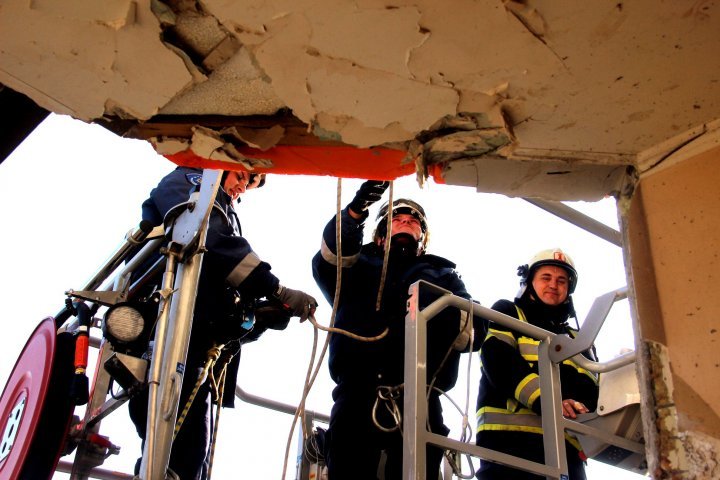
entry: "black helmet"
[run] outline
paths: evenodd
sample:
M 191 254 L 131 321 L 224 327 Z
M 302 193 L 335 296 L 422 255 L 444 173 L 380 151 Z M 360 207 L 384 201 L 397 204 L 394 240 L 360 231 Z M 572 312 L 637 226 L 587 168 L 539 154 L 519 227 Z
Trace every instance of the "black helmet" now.
M 423 234 L 420 240 L 420 251 L 424 252 L 429 238 L 429 234 L 426 215 L 423 207 L 413 200 L 401 198 L 393 201 L 392 215 L 403 214 L 408 214 L 413 216 L 420 222 L 422 233 Z M 378 213 L 376 218 L 377 224 L 373 237 L 375 240 L 386 237 L 387 229 L 388 203 L 386 203 L 381 208 Z
M 251 188 L 259 188 L 265 185 L 266 177 L 266 173 L 250 173 L 249 178 L 248 186 Z

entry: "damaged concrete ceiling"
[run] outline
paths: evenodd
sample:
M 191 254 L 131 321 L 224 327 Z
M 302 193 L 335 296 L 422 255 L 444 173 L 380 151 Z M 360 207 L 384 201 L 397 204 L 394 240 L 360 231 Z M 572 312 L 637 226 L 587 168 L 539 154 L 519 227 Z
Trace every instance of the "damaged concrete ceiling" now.
M 139 0 L 1 0 L 0 5 L 0 83 L 31 98 L 44 109 L 101 124 L 122 135 L 151 140 L 161 154 L 212 149 L 213 158 L 256 165 L 242 156 L 249 146 L 257 150 L 261 165 L 272 167 L 272 160 L 263 161 L 262 153 L 281 146 L 321 146 L 385 147 L 402 152 L 401 160 L 426 173 L 434 165 L 448 184 L 471 185 L 482 191 L 562 200 L 595 199 L 622 189 L 628 178 L 680 157 L 684 149 L 717 144 L 720 109 L 720 0 L 675 1 L 457 0 L 451 2 L 390 0 L 159 1 Z M 360 178 L 373 173 L 373 156 L 367 156 L 367 168 L 352 166 Z

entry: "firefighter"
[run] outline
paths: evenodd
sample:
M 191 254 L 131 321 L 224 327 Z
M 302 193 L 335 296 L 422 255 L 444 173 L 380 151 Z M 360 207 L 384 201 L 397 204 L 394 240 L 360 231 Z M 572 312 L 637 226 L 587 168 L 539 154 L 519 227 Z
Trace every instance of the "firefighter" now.
M 403 406 L 402 390 L 404 362 L 404 326 L 409 286 L 419 280 L 426 280 L 464 298 L 470 298 L 453 262 L 425 252 L 429 234 L 427 220 L 423 208 L 412 200 L 397 199 L 389 210 L 386 203 L 379 212 L 372 242 L 363 245 L 363 234 L 369 206 L 380 200 L 389 182 L 365 181 L 352 201 L 341 213 L 341 253 L 342 257 L 341 288 L 334 326 L 366 338 L 377 337 L 387 328 L 387 335 L 376 341 L 365 341 L 334 332 L 330 338 L 329 371 L 336 385 L 332 394 L 334 402 L 327 436 L 326 461 L 331 480 L 376 479 L 382 450 L 386 455 L 384 479 L 399 479 L 402 472 L 402 439 L 400 414 Z M 434 386 L 444 391 L 451 389 L 456 381 L 460 354 L 470 340 L 461 334 L 460 311 L 449 307 L 428 323 L 428 383 L 434 378 Z M 312 260 L 313 276 L 327 299 L 332 305 L 336 287 L 338 252 L 336 241 L 336 221 L 334 217 L 324 228 L 321 249 Z M 428 411 L 430 430 L 446 436 L 450 430 L 444 425 L 438 391 L 433 389 L 429 396 Z M 427 471 L 436 479 L 442 456 L 442 449 L 430 445 L 427 451 Z M 390 242 L 389 258 L 384 283 L 382 276 L 385 242 Z M 437 298 L 437 294 L 422 292 L 420 303 L 423 307 Z M 387 215 L 392 215 L 391 237 L 387 235 Z M 379 310 L 377 304 L 382 282 L 382 289 Z
M 541 423 L 541 398 L 539 384 L 537 351 L 538 341 L 496 324 L 490 323 L 485 340 L 480 351 L 482 370 L 477 403 L 478 410 L 477 445 L 527 459 L 544 464 L 544 450 Z M 578 276 L 572 259 L 559 248 L 539 251 L 528 263 L 517 268 L 521 287 L 514 301 L 500 300 L 493 305 L 493 309 L 554 333 L 574 335 L 578 332 L 567 324 L 570 317 L 576 317 L 571 296 L 577 285 Z M 595 410 L 598 396 L 597 377 L 568 359 L 560 365 L 562 408 L 564 417 L 575 418 L 579 414 Z M 545 477 L 482 460 L 477 479 L 541 479 Z M 566 447 L 570 480 L 585 479 L 584 457 L 577 439 L 566 434 Z M 582 353 L 589 359 L 596 360 L 593 350 Z
M 224 355 L 233 356 L 233 361 L 228 368 L 225 390 L 231 394 L 223 396 L 225 406 L 232 406 L 239 355 L 239 345 L 249 340 L 255 340 L 266 326 L 277 329 L 283 329 L 291 316 L 297 316 L 303 321 L 314 312 L 317 303 L 313 297 L 303 292 L 282 286 L 269 265 L 258 257 L 242 234 L 238 217 L 232 204 L 247 190 L 261 186 L 265 183 L 265 176 L 239 171 L 224 173 L 209 220 L 206 242 L 194 313 L 192 330 L 179 407 L 181 412 L 205 364 L 208 352 L 215 345 L 228 345 L 233 351 L 225 350 Z M 211 381 L 207 380 L 202 384 L 173 444 L 169 465 L 170 470 L 182 480 L 206 479 L 206 458 L 211 434 L 209 422 L 211 403 Z M 160 226 L 170 209 L 188 200 L 192 192 L 199 190 L 203 170 L 179 167 L 162 179 L 142 206 L 142 218 Z M 258 300 L 262 298 L 269 299 L 286 311 L 285 322 L 273 325 L 259 325 L 251 331 L 248 323 Z M 147 392 L 130 400 L 130 414 L 141 438 L 145 438 L 147 410 Z M 278 315 L 269 315 L 277 320 Z

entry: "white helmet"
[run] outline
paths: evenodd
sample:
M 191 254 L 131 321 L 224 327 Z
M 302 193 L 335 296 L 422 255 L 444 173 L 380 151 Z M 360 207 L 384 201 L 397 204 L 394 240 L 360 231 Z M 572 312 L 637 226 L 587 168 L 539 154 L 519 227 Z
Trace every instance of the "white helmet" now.
M 522 265 L 518 267 L 518 275 L 521 277 L 520 282 L 521 288 L 518 297 L 522 295 L 526 288 L 529 281 L 532 281 L 533 276 L 539 267 L 546 265 L 550 265 L 563 268 L 568 274 L 568 295 L 573 293 L 577 285 L 578 275 L 571 257 L 559 248 L 543 250 L 535 254 L 531 259 L 528 264 Z

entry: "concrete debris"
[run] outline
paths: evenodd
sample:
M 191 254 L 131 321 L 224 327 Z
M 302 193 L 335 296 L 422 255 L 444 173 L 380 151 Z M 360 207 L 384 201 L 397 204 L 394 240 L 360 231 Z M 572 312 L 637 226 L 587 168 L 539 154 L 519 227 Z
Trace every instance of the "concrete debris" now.
M 655 437 L 655 445 L 650 445 L 648 459 L 649 469 L 654 479 L 664 479 L 685 478 L 688 466 L 685 449 L 678 426 L 678 415 L 673 396 L 673 376 L 667 347 L 659 343 L 647 340 L 646 344 L 648 355 L 651 391 L 655 415 L 654 436 L 646 435 L 647 438 Z
M 187 150 L 189 146 L 190 142 L 186 139 L 167 137 L 154 137 L 149 140 L 156 152 L 161 155 L 172 155 Z
M 232 57 L 220 65 L 206 77 L 204 77 L 191 88 L 168 103 L 159 113 L 167 115 L 225 115 L 229 116 L 272 115 L 284 107 L 284 103 L 276 95 L 272 84 L 254 64 L 249 52 L 244 48 L 240 48 Z
M 209 16 L 193 11 L 181 12 L 175 16 L 175 20 L 174 24 L 168 24 L 167 27 L 172 27 L 173 32 L 179 41 L 199 58 L 205 58 L 224 41 L 229 38 L 234 38 L 218 22 L 214 17 Z
M 29 96 L 43 108 L 90 122 L 101 118 L 105 126 L 117 120 L 115 132 L 127 127 L 132 120 L 143 122 L 157 115 L 217 115 L 236 117 L 290 112 L 321 138 L 359 147 L 427 143 L 426 132 L 438 131 L 423 162 L 440 162 L 507 154 L 501 139 L 479 133 L 476 142 L 468 132 L 485 129 L 507 129 L 514 160 L 565 160 L 604 163 L 602 170 L 612 176 L 618 165 L 652 166 L 685 143 L 673 141 L 694 138 L 690 133 L 718 118 L 720 64 L 706 61 L 707 53 L 719 49 L 717 4 L 705 1 L 689 11 L 676 3 L 643 0 L 630 4 L 581 6 L 568 0 L 554 2 L 457 0 L 452 9 L 440 1 L 384 1 L 290 0 L 234 2 L 223 0 L 108 0 L 100 6 L 90 1 L 6 0 L 0 18 L 0 83 Z M 560 192 L 566 201 L 581 198 Z M 192 126 L 197 120 L 178 118 Z
M 482 130 L 456 132 L 434 138 L 426 143 L 423 156 L 427 164 L 431 164 L 451 161 L 456 159 L 477 157 L 492 152 L 497 153 L 503 157 L 503 152 L 497 152 L 502 147 L 506 147 L 511 143 L 511 139 L 506 130 L 502 129 L 484 129 Z
M 232 127 L 227 129 L 223 129 L 220 133 L 224 137 L 230 136 L 239 140 L 249 147 L 265 151 L 275 146 L 283 137 L 285 133 L 284 128 L 278 125 L 275 125 L 267 129 L 256 129 Z
M 273 166 L 272 161 L 265 159 L 246 158 L 238 149 L 246 145 L 246 141 L 255 142 L 251 145 L 255 148 L 270 148 L 278 138 L 282 137 L 283 132 L 274 127 L 263 131 L 240 131 L 235 128 L 225 129 L 219 132 L 205 127 L 196 126 L 192 128 L 193 133 L 191 139 L 184 139 L 161 137 L 155 137 L 150 140 L 158 154 L 165 155 L 171 155 L 185 151 L 189 151 L 196 155 L 205 159 L 223 161 L 242 165 L 246 170 L 252 170 L 258 167 L 269 168 Z
M 226 140 L 222 134 L 229 133 L 233 136 L 239 135 L 235 129 L 229 129 L 223 132 L 219 132 L 203 127 L 197 126 L 193 128 L 193 134 L 192 139 L 188 147 L 193 153 L 203 158 L 239 163 L 249 170 L 253 170 L 256 167 L 261 166 L 267 168 L 272 167 L 272 162 L 268 160 L 249 159 L 240 153 L 236 145 L 231 141 Z
M 699 432 L 682 432 L 680 434 L 686 449 L 688 460 L 688 473 L 686 477 L 697 480 L 714 480 L 720 478 L 720 440 Z

